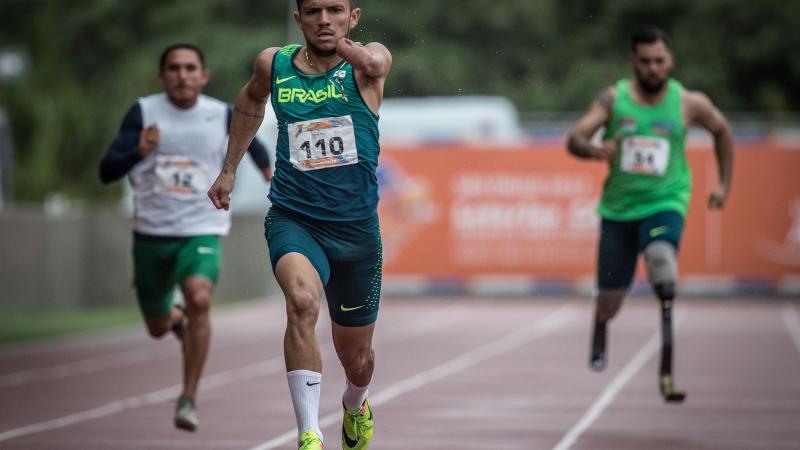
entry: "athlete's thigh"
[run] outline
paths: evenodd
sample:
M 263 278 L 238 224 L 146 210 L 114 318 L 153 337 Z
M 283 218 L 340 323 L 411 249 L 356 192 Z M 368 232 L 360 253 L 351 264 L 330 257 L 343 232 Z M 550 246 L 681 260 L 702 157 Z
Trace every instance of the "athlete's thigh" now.
M 270 260 L 273 271 L 276 275 L 279 261 L 288 254 L 297 253 L 305 257 L 317 272 L 320 280 L 323 285 L 327 283 L 330 275 L 330 268 L 328 257 L 314 234 L 315 225 L 308 220 L 273 206 L 268 212 L 265 219 L 265 236 L 267 241 Z
M 133 248 L 135 288 L 140 309 L 143 315 L 149 319 L 162 317 L 168 314 L 172 306 L 172 300 L 174 288 L 176 282 L 175 269 L 175 261 L 179 246 L 173 241 L 151 241 L 134 236 Z
M 652 242 L 657 240 L 669 242 L 674 246 L 676 250 L 679 249 L 684 225 L 684 219 L 682 215 L 673 211 L 666 211 L 657 213 L 641 221 L 638 231 L 638 247 L 641 252 Z
M 371 219 L 339 227 L 340 237 L 329 236 L 325 243 L 331 261 L 331 277 L 325 288 L 331 319 L 340 325 L 351 327 L 360 327 L 374 323 L 377 318 L 381 291 L 382 271 L 382 244 L 377 216 Z
M 220 237 L 216 235 L 204 235 L 185 238 L 177 257 L 176 264 L 176 274 L 177 280 L 182 286 L 189 277 L 201 276 L 209 280 L 213 285 L 217 282 L 221 265 L 221 254 Z
M 639 250 L 637 245 L 638 231 L 638 222 L 614 221 L 603 219 L 601 223 L 599 248 L 598 253 L 598 284 L 599 288 L 616 289 L 621 289 L 629 287 L 635 273 Z

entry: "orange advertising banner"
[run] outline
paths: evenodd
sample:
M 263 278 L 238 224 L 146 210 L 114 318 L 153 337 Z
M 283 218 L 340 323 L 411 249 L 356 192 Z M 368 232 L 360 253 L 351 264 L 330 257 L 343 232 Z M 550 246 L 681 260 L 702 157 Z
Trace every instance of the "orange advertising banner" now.
M 607 169 L 603 163 L 578 160 L 568 155 L 562 145 L 501 148 L 467 147 L 384 148 L 379 173 L 381 188 L 380 216 L 383 230 L 385 275 L 467 278 L 477 276 L 521 276 L 578 280 L 594 276 L 599 223 L 596 208 Z M 732 193 L 724 211 L 709 211 L 706 206 L 708 194 L 717 184 L 717 165 L 711 148 L 690 148 L 687 152 L 694 179 L 694 189 L 680 253 L 681 275 L 719 276 L 778 281 L 783 277 L 800 275 L 800 148 L 785 148 L 775 145 L 737 145 Z

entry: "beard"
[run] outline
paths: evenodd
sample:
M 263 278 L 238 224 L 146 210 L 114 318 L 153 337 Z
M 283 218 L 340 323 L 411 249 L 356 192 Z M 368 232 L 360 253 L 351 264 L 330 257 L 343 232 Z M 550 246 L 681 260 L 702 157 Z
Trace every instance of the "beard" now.
M 662 90 L 666 83 L 666 79 L 647 79 L 637 75 L 637 81 L 640 87 L 646 92 L 650 94 L 657 94 Z

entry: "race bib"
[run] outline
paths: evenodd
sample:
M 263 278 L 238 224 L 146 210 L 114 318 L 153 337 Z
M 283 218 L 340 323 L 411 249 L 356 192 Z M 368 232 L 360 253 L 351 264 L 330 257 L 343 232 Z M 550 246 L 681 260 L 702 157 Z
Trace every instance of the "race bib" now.
M 288 131 L 291 164 L 297 169 L 303 171 L 316 170 L 355 164 L 359 161 L 353 124 L 350 114 L 346 116 L 317 119 L 289 124 Z
M 643 174 L 657 176 L 661 176 L 665 173 L 668 166 L 670 150 L 670 145 L 668 140 L 660 137 L 642 136 L 631 136 L 622 140 L 621 169 L 625 172 Z
M 209 178 L 206 168 L 186 156 L 160 155 L 156 157 L 155 173 L 156 177 L 155 186 L 155 191 L 158 192 L 179 195 L 196 194 L 205 193 L 209 186 Z

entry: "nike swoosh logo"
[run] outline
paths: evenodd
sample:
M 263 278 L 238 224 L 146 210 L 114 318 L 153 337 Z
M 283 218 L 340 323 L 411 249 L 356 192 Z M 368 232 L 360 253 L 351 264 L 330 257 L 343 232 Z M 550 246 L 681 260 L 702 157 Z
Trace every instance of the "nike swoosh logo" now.
M 668 233 L 668 227 L 666 226 L 661 226 L 650 230 L 649 234 L 650 234 L 651 239 L 652 238 Z
M 342 430 L 342 440 L 345 445 L 349 449 L 355 448 L 358 444 L 358 442 L 359 441 L 350 439 L 344 427 L 343 425 Z
M 294 78 L 296 78 L 296 76 L 289 76 L 291 77 L 283 78 L 276 78 L 275 83 L 277 85 L 279 85 Z
M 346 446 L 346 448 L 351 449 L 355 448 L 359 443 L 357 440 L 353 440 L 349 437 L 343 423 L 342 428 L 342 441 Z M 370 407 L 367 407 L 368 415 L 369 413 L 367 420 L 372 420 L 372 412 Z
M 210 247 L 197 247 L 197 252 L 200 254 L 213 254 L 215 253 L 215 249 Z
M 308 381 L 307 380 L 306 385 L 310 387 L 313 386 L 321 384 L 321 382 L 318 382 L 312 383 Z
M 362 305 L 355 307 L 345 307 L 344 305 L 340 305 L 340 308 L 342 312 L 348 312 L 360 309 L 364 307 L 364 305 Z

